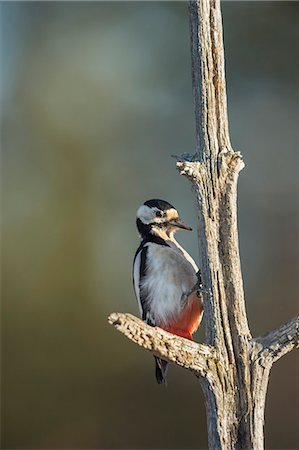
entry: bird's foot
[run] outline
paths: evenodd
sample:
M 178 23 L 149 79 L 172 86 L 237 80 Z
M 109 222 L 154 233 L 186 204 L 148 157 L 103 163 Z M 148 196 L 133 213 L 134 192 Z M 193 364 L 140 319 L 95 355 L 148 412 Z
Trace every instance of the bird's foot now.
M 211 296 L 212 294 L 212 293 L 211 289 L 204 289 L 201 287 L 200 287 L 196 289 L 196 295 L 199 297 L 201 297 L 201 294 L 206 294 Z

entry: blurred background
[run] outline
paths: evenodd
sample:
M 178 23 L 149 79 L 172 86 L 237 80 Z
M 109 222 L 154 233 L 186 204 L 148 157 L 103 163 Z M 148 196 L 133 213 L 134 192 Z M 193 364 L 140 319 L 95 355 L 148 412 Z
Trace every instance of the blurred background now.
M 185 370 L 170 367 L 168 389 L 156 385 L 152 357 L 107 325 L 107 315 L 113 311 L 138 312 L 132 287 L 131 266 L 138 240 L 135 228 L 135 212 L 140 203 L 152 197 L 163 198 L 175 205 L 186 222 L 196 228 L 195 200 L 187 180 L 180 177 L 170 155 L 193 151 L 195 142 L 187 5 L 181 2 L 1 2 L 2 35 L 1 93 L 2 115 L 2 351 L 2 448 L 11 449 L 191 449 L 208 447 L 204 401 L 197 379 Z M 298 313 L 298 153 L 298 2 L 223 2 L 223 7 L 230 128 L 233 147 L 243 153 L 246 166 L 239 181 L 239 236 L 249 322 L 254 335 L 263 334 Z M 266 405 L 266 448 L 271 449 L 298 449 L 298 355 L 294 352 L 276 363 L 272 371 Z M 197 236 L 195 232 L 178 235 L 179 240 L 197 261 Z M 196 339 L 205 339 L 202 330 Z

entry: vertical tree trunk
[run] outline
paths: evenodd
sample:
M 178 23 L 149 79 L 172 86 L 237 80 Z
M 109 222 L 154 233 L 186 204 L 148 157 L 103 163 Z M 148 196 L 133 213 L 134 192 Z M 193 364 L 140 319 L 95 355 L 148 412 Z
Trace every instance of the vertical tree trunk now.
M 241 155 L 233 151 L 230 143 L 227 110 L 221 11 L 220 0 L 198 0 L 189 2 L 189 12 L 191 36 L 192 71 L 196 124 L 196 162 L 189 163 L 185 162 L 178 163 L 181 173 L 187 175 L 192 181 L 197 197 L 199 226 L 198 231 L 200 247 L 200 264 L 204 286 L 209 289 L 210 295 L 205 301 L 206 333 L 207 343 L 216 347 L 218 357 L 213 371 L 213 377 L 201 377 L 201 382 L 206 399 L 209 431 L 209 444 L 211 449 L 263 449 L 264 445 L 263 431 L 265 398 L 271 362 L 260 361 L 258 349 L 252 339 L 246 317 L 243 286 L 239 254 L 237 220 L 237 184 L 239 172 L 244 166 Z
M 130 315 L 115 313 L 111 315 L 108 321 L 135 342 L 159 356 L 191 370 L 198 376 L 204 393 L 207 412 L 209 446 L 211 450 L 262 450 L 264 446 L 264 414 L 266 393 L 271 366 L 278 359 L 292 349 L 299 346 L 299 316 L 264 337 L 255 339 L 251 337 L 246 315 L 238 242 L 237 215 L 237 184 L 239 172 L 244 166 L 240 153 L 232 150 L 229 137 L 227 111 L 221 11 L 219 0 L 198 0 L 189 2 L 189 11 L 191 35 L 192 72 L 196 125 L 196 154 L 187 160 L 182 156 L 177 164 L 180 172 L 191 180 L 196 194 L 198 210 L 199 262 L 205 291 L 204 300 L 206 331 L 206 344 L 191 343 L 157 328 L 153 329 Z

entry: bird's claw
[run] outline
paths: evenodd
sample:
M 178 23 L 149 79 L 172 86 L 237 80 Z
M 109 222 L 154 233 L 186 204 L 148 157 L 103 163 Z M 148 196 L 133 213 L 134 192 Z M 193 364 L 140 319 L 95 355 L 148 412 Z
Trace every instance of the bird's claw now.
M 202 293 L 203 294 L 207 294 L 211 295 L 211 289 L 204 289 L 201 287 L 200 287 L 196 289 L 196 293 L 197 297 L 200 297 Z

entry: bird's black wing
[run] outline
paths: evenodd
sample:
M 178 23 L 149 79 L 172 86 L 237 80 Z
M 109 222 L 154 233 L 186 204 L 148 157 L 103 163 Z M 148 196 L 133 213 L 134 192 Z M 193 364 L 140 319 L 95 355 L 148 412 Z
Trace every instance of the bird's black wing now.
M 145 289 L 142 286 L 144 278 L 146 275 L 146 270 L 147 264 L 146 262 L 148 249 L 146 243 L 142 243 L 136 252 L 134 260 L 133 269 L 133 280 L 135 293 L 139 306 L 142 319 L 144 321 L 150 325 L 155 326 L 154 321 L 150 315 L 149 309 L 147 305 L 147 297 Z
M 143 320 L 150 325 L 155 326 L 155 322 L 149 311 L 147 299 L 147 294 L 144 288 L 142 290 L 142 283 L 147 274 L 146 275 L 147 266 L 148 248 L 147 244 L 153 244 L 165 246 L 169 247 L 165 240 L 153 234 L 149 234 L 141 243 L 135 254 L 133 266 L 133 280 L 135 293 L 139 306 L 142 319 Z
M 151 315 L 149 309 L 147 305 L 147 294 L 144 288 L 142 290 L 142 281 L 146 275 L 147 265 L 147 257 L 148 251 L 147 242 L 153 242 L 159 245 L 169 245 L 163 240 L 159 238 L 157 239 L 152 239 L 145 241 L 143 241 L 137 250 L 134 258 L 133 269 L 133 280 L 135 293 L 139 306 L 142 318 L 143 321 L 152 326 L 156 325 L 154 320 Z M 158 384 L 167 384 L 167 371 L 169 363 L 166 361 L 155 356 L 155 374 Z

